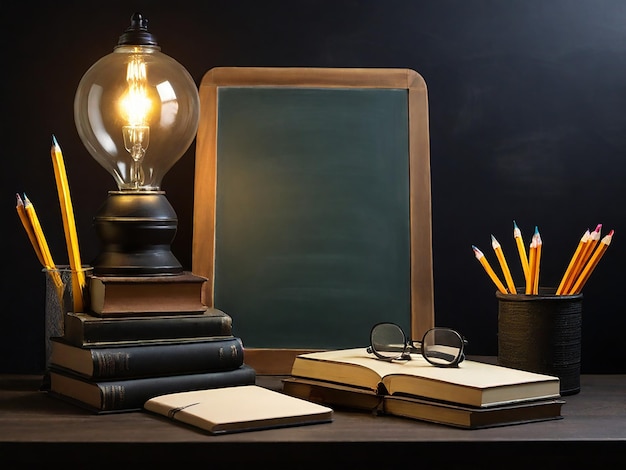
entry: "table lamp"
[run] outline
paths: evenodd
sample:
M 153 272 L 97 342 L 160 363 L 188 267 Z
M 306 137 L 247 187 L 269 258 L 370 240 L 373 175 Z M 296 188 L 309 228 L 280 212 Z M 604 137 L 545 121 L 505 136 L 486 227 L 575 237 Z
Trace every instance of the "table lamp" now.
M 91 262 L 95 275 L 134 276 L 178 275 L 184 270 L 169 248 L 177 230 L 178 218 L 160 187 L 163 177 L 188 149 L 196 135 L 199 118 L 199 95 L 195 82 L 182 65 L 162 52 L 154 37 L 147 29 L 147 20 L 139 13 L 133 13 L 130 25 L 120 37 L 112 53 L 101 58 L 86 71 L 78 86 L 74 103 L 75 122 L 80 138 L 92 157 L 112 175 L 119 190 L 111 191 L 94 218 L 94 227 L 101 244 L 101 253 Z

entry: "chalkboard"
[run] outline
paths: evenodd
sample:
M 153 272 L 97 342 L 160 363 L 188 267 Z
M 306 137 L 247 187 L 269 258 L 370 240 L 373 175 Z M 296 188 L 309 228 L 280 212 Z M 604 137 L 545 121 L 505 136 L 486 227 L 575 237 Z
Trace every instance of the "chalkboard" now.
M 205 302 L 233 316 L 233 331 L 246 345 L 247 360 L 252 351 L 295 353 L 307 350 L 367 346 L 370 327 L 378 321 L 395 321 L 416 339 L 434 324 L 432 274 L 430 176 L 426 85 L 419 74 L 407 69 L 225 68 L 209 69 L 200 86 L 201 117 L 196 150 L 192 271 L 209 278 L 204 294 Z

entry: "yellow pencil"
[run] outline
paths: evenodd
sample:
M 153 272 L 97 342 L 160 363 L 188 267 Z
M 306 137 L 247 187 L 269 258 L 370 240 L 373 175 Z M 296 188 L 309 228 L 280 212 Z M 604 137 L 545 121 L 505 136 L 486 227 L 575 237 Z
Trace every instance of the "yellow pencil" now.
M 499 280 L 497 276 L 486 259 L 482 251 L 475 246 L 471 245 L 476 257 L 479 261 L 485 270 L 500 292 L 507 295 L 507 291 L 503 283 Z
M 62 153 L 56 138 L 52 135 L 53 143 L 51 149 L 51 153 L 62 216 L 70 267 L 72 271 L 72 289 L 74 304 L 74 312 L 82 312 L 84 307 L 83 290 L 86 285 L 85 273 L 82 270 L 82 266 L 79 248 L 73 209 L 71 201 L 69 187 Z
M 540 272 L 541 257 L 542 251 L 542 240 L 539 232 L 536 226 L 535 230 L 536 242 L 536 251 L 534 267 L 535 270 L 533 274 L 533 294 L 537 295 L 538 291 Z
M 571 278 L 565 287 L 563 293 L 569 295 L 573 294 L 572 289 L 573 285 L 580 276 L 592 253 L 601 238 L 601 230 L 602 224 L 598 224 L 595 230 L 591 232 L 588 240 L 573 270 Z
M 532 235 L 529 251 L 529 276 L 528 281 L 525 287 L 525 294 L 529 295 L 533 294 L 534 282 L 534 277 L 536 269 L 537 240 L 536 235 Z
M 611 230 L 599 243 L 598 247 L 594 252 L 570 291 L 570 294 L 578 294 L 581 292 L 582 288 L 589 278 L 591 274 L 596 267 L 600 259 L 606 251 L 612 240 L 614 230 Z
M 44 265 L 50 272 L 60 299 L 63 297 L 63 283 L 60 275 L 58 271 L 56 271 L 56 267 L 36 212 L 34 206 L 24 193 L 24 208 L 36 239 L 44 261 Z
M 45 267 L 46 263 L 44 259 L 34 231 L 24 207 L 24 203 L 22 199 L 19 194 L 16 194 L 17 201 L 16 208 L 19 217 L 30 241 L 32 245 L 36 255 L 41 265 Z
M 529 280 L 529 264 L 528 257 L 523 240 L 521 231 L 514 220 L 514 231 L 513 235 L 516 243 L 523 272 L 526 284 L 528 284 Z
M 495 237 L 491 234 L 492 247 L 496 255 L 500 265 L 506 281 L 508 288 L 509 293 L 516 294 L 516 289 L 505 257 L 500 244 Z
M 587 243 L 590 236 L 590 232 L 588 228 L 579 241 L 578 245 L 570 261 L 559 285 L 556 292 L 556 295 L 563 295 L 569 288 L 572 284 L 572 275 L 575 267 Z
M 579 266 L 578 275 L 582 271 L 583 267 L 589 259 L 593 251 L 599 242 L 601 238 L 601 232 L 602 224 L 598 224 L 593 232 L 590 233 L 589 242 L 586 246 L 581 258 L 581 262 Z

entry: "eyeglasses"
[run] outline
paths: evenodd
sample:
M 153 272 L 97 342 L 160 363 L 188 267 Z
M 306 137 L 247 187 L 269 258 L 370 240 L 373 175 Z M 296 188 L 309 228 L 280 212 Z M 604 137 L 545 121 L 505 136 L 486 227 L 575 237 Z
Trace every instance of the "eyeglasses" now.
M 468 342 L 457 331 L 447 328 L 437 327 L 427 330 L 420 342 L 408 339 L 401 327 L 393 323 L 384 322 L 373 325 L 370 335 L 370 345 L 367 349 L 368 353 L 373 354 L 379 359 L 387 361 L 412 359 L 410 353 L 420 353 L 426 361 L 435 366 L 442 367 L 456 367 L 465 359 L 464 349 Z

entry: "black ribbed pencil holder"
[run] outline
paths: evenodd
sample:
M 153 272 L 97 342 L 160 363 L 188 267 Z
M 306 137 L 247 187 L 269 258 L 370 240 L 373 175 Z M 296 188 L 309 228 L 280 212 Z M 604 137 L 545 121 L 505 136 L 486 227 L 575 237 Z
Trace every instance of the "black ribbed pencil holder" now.
M 539 288 L 539 295 L 511 294 L 495 293 L 498 300 L 498 365 L 560 377 L 560 395 L 570 395 L 578 393 L 580 389 L 581 342 L 582 330 L 582 294 L 570 295 L 555 295 L 556 288 Z

